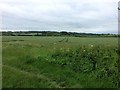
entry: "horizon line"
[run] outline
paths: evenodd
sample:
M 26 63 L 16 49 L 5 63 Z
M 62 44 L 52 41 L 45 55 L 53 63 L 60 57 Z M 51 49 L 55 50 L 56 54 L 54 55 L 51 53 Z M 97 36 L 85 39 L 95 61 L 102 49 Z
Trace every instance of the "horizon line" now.
M 103 33 L 99 33 L 95 32 L 97 33 L 91 32 L 83 32 L 73 31 L 61 30 L 0 30 L 0 32 L 10 32 L 8 31 L 15 32 L 31 32 L 29 31 L 38 32 L 45 32 L 43 31 L 50 32 L 65 32 L 78 33 L 85 33 L 98 34 L 120 34 L 119 32 L 115 33 L 109 33 L 111 32 Z

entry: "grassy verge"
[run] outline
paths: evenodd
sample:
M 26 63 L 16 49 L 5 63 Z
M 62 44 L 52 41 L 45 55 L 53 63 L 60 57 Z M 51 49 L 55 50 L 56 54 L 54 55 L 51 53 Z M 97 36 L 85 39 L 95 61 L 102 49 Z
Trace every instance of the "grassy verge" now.
M 118 86 L 118 58 L 119 52 L 116 44 L 114 43 L 116 45 L 110 44 L 112 45 L 103 44 L 104 39 L 102 40 L 100 45 L 96 44 L 90 44 L 84 45 L 84 43 L 91 43 L 89 42 L 95 43 L 95 41 L 90 39 L 90 42 L 89 40 L 81 42 L 79 42 L 80 38 L 72 38 L 67 42 L 59 42 L 60 38 L 60 37 L 56 39 L 50 38 L 50 37 L 43 42 L 43 39 L 37 40 L 35 38 L 31 39 L 30 38 L 28 43 L 28 38 L 25 38 L 25 39 L 21 41 L 17 39 L 17 40 L 13 41 L 13 37 L 9 39 L 9 43 L 8 41 L 3 43 L 3 87 L 11 87 L 16 88 L 21 87 L 25 88 L 29 87 L 33 88 L 46 87 L 55 87 L 53 88 L 59 87 L 63 87 L 63 88 L 67 87 L 72 88 L 72 87 L 79 88 L 117 88 Z M 72 42 L 77 42 L 76 44 Z M 109 43 L 111 42 L 106 42 Z M 82 43 L 81 45 L 79 44 Z

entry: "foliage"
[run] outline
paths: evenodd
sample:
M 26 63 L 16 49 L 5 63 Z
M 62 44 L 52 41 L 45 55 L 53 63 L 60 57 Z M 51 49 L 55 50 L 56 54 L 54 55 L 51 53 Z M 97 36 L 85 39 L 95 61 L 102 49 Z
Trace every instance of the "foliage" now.
M 117 45 L 118 45 L 117 40 L 117 38 L 85 38 L 71 37 L 67 38 L 63 37 L 32 37 L 21 37 L 13 36 L 15 37 L 6 36 L 8 37 L 3 37 L 3 47 L 2 45 L 3 51 L 3 88 L 11 88 L 9 87 L 16 88 L 26 88 L 30 87 L 34 88 L 45 87 L 55 87 L 53 88 L 59 87 L 66 88 L 64 87 L 75 88 L 117 88 L 118 86 L 119 79 L 118 78 L 118 63 L 119 63 L 118 59 L 119 51 Z

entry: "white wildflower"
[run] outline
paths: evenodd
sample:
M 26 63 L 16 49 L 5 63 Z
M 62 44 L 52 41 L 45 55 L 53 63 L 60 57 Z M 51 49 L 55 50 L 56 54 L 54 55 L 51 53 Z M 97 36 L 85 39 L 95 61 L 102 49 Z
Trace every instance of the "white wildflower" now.
M 93 45 L 90 46 L 93 47 Z

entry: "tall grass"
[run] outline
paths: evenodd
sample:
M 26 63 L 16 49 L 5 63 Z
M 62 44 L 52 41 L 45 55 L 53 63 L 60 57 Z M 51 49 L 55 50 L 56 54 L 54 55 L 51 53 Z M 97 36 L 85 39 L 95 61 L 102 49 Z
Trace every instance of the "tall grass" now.
M 110 38 L 113 39 L 109 42 L 107 42 L 109 38 L 106 38 L 100 39 L 99 43 L 101 43 L 102 44 L 95 43 L 94 39 L 84 38 L 87 41 L 83 41 L 83 38 L 72 38 L 70 37 L 67 41 L 63 42 L 64 41 L 60 42 L 59 41 L 64 39 L 63 37 L 53 38 L 49 37 L 45 39 L 45 37 L 41 39 L 35 38 L 30 39 L 29 37 L 23 38 L 22 36 L 21 40 L 18 36 L 15 40 L 15 37 L 13 37 L 8 39 L 9 42 L 5 42 L 3 41 L 3 87 L 12 87 L 16 88 L 21 87 L 21 88 L 28 87 L 36 88 L 41 87 L 66 87 L 87 88 L 117 88 L 118 86 L 118 59 L 119 51 L 117 47 L 117 42 L 115 38 Z M 2 40 L 7 40 L 6 37 Z M 107 44 L 105 43 L 109 43 L 109 45 Z M 111 43 L 114 42 L 116 43 Z

